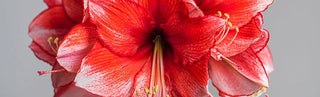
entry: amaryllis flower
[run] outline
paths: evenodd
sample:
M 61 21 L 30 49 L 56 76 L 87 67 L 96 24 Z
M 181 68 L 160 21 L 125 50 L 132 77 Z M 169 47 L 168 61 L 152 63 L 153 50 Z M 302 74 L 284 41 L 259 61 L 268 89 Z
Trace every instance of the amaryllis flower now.
M 259 12 L 263 11 L 272 1 L 264 0 L 244 0 L 240 1 L 234 0 L 227 0 L 223 1 L 219 0 L 82 0 L 47 0 L 48 5 L 50 6 L 49 10 L 60 6 L 60 13 L 52 13 L 43 15 L 46 11 L 36 18 L 30 26 L 30 35 L 33 39 L 35 45 L 30 47 L 38 48 L 39 50 L 34 49 L 36 56 L 40 56 L 41 59 L 50 62 L 56 63 L 59 69 L 53 69 L 54 74 L 61 74 L 52 79 L 65 78 L 70 78 L 66 80 L 55 81 L 67 83 L 59 86 L 54 96 L 63 96 L 67 97 L 74 96 L 153 96 L 162 97 L 166 96 L 181 97 L 188 97 L 211 96 L 207 88 L 207 82 L 210 77 L 214 86 L 216 86 L 220 92 L 221 96 L 239 96 L 250 95 L 264 87 L 268 87 L 268 73 L 273 70 L 271 54 L 269 50 L 266 46 L 269 36 L 268 31 L 261 29 L 262 17 Z M 76 73 L 76 76 L 65 76 L 64 73 Z M 55 24 L 55 19 L 61 22 Z M 36 21 L 41 15 L 43 18 Z M 64 19 L 55 18 L 55 16 L 60 17 Z M 60 39 L 63 39 L 60 44 Z M 67 24 L 71 21 L 70 25 Z
M 199 96 L 210 96 L 207 89 L 208 74 L 207 67 L 208 60 L 210 53 L 210 48 L 214 46 L 214 35 L 217 30 L 225 25 L 225 20 L 214 15 L 208 16 L 190 18 L 186 12 L 187 12 L 184 2 L 177 0 L 161 0 L 157 1 L 151 0 L 140 1 L 120 0 L 116 1 L 96 0 L 88 0 L 87 5 L 87 11 L 89 14 L 89 21 L 93 23 L 96 27 L 96 31 L 85 30 L 92 28 L 84 24 L 76 27 L 66 37 L 59 48 L 57 57 L 62 66 L 71 72 L 78 71 L 74 83 L 75 85 L 95 94 L 103 96 L 143 96 L 152 95 L 161 97 L 166 96 L 186 96 L 190 97 Z M 82 59 L 82 65 L 74 64 L 72 60 L 77 60 L 81 54 L 77 51 L 87 49 L 85 46 L 94 45 L 90 52 Z M 98 39 L 93 38 L 92 33 L 96 33 Z M 92 40 L 96 40 L 93 44 Z
M 51 77 L 52 79 L 52 84 L 55 89 L 56 94 L 60 94 L 68 91 L 65 89 L 70 88 L 74 91 L 85 91 L 82 89 L 71 85 L 75 77 L 76 73 L 72 72 L 68 72 L 58 63 L 56 58 L 58 46 L 67 33 L 72 29 L 72 27 L 81 22 L 83 15 L 83 4 L 82 0 L 45 0 L 49 8 L 44 11 L 37 16 L 32 22 L 29 27 L 29 35 L 33 40 L 32 44 L 29 46 L 34 53 L 36 57 L 48 63 L 53 67 L 51 71 L 40 71 L 38 72 L 40 75 L 48 73 L 52 73 Z M 80 95 L 88 95 L 87 91 L 86 92 L 78 93 Z M 56 95 L 54 96 L 60 96 Z
M 261 24 L 263 24 L 263 20 L 260 12 L 265 10 L 274 0 L 195 0 L 195 2 L 192 0 L 185 0 L 188 4 L 190 10 L 191 16 L 198 16 L 215 15 L 225 19 L 227 24 L 216 33 L 214 42 L 215 46 L 211 48 L 211 58 L 209 58 L 209 63 L 208 65 L 210 77 L 213 85 L 220 91 L 220 95 L 237 96 L 250 95 L 260 90 L 269 86 L 268 75 L 274 68 L 273 67 L 271 53 L 266 45 L 268 41 L 269 37 L 268 31 L 261 28 Z

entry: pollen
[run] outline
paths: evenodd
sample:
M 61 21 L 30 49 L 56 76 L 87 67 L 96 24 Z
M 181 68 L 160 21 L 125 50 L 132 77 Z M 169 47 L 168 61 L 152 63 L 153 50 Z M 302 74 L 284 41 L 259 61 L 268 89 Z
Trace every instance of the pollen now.
M 264 94 L 265 93 L 267 92 L 266 87 L 263 87 L 262 89 Z
M 215 13 L 216 16 L 221 17 L 222 15 L 221 11 L 218 11 L 216 15 Z
M 230 18 L 230 15 L 226 13 L 224 13 L 224 15 L 227 19 Z
M 53 37 L 49 37 L 47 40 L 48 44 L 49 43 L 52 41 Z
M 232 27 L 232 24 L 229 20 L 227 23 L 229 27 Z
M 145 89 L 145 93 L 150 94 L 151 94 L 151 91 L 149 89 L 145 88 L 144 91 Z
M 171 97 L 168 95 L 166 95 L 166 97 Z
M 55 44 L 59 44 L 58 43 L 59 38 L 57 36 L 54 41 Z
M 239 32 L 239 28 L 237 27 L 235 28 L 236 32 Z
M 137 88 L 136 93 L 136 95 L 139 97 L 140 96 L 140 92 Z

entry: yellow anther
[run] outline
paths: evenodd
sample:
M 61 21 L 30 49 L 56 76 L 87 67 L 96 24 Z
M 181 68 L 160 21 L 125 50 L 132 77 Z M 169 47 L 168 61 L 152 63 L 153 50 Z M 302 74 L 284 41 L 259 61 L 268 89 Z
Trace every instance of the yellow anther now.
M 221 11 L 218 11 L 216 15 L 215 13 L 216 16 L 221 17 L 222 15 Z
M 250 97 L 254 97 L 255 93 L 251 95 L 250 96 Z
M 260 89 L 257 93 L 257 97 L 261 92 L 261 91 Z
M 235 28 L 236 32 L 239 32 L 239 28 L 237 27 Z
M 167 93 L 166 97 L 170 97 Z
M 47 42 L 52 42 L 50 41 L 54 38 L 50 37 L 47 39 Z
M 264 94 L 265 92 L 266 94 L 267 89 L 266 91 L 266 87 L 263 87 L 262 89 Z
M 232 27 L 232 23 L 228 21 L 227 23 L 229 27 Z
M 55 44 L 59 44 L 58 43 L 59 38 L 57 36 L 54 41 Z
M 157 84 L 154 88 L 153 86 L 153 94 L 155 94 L 156 93 L 158 89 L 158 85 Z
M 230 15 L 226 13 L 224 13 L 224 16 L 226 16 L 226 18 L 230 18 Z
M 145 89 L 145 93 L 150 94 L 151 94 L 150 90 L 146 88 Z
M 136 95 L 139 97 L 140 95 L 140 93 L 138 89 L 136 91 Z

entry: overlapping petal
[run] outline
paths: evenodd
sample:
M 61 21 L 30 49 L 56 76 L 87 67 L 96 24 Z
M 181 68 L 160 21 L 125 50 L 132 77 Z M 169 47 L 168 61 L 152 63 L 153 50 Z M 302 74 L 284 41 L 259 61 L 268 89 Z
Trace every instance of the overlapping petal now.
M 164 60 L 165 71 L 166 73 L 167 86 L 170 91 L 169 97 L 210 97 L 210 93 L 208 91 L 207 87 L 208 77 L 207 68 L 206 64 L 208 59 L 206 58 L 203 59 L 194 64 L 190 65 L 186 65 L 178 64 L 172 60 L 173 56 L 170 54 L 166 54 L 169 55 L 165 57 Z
M 229 21 L 232 22 L 233 26 L 233 28 L 238 27 L 240 27 L 250 22 L 251 18 L 252 18 L 260 12 L 265 10 L 273 1 L 274 0 L 197 0 L 199 4 L 198 4 L 200 8 L 206 15 L 211 15 L 215 14 L 219 11 L 223 12 L 221 13 L 226 13 L 230 15 Z
M 126 0 L 109 1 L 103 0 L 89 0 L 89 10 L 90 16 L 96 25 L 99 38 L 102 42 L 104 46 L 108 47 L 113 53 L 124 56 L 132 56 L 137 52 L 138 48 L 148 42 L 152 41 L 150 37 L 151 37 L 153 28 L 155 23 L 152 18 L 151 14 L 150 14 L 139 5 L 137 3 Z
M 189 19 L 188 17 L 185 17 L 180 14 L 177 14 L 171 18 L 167 24 L 161 25 L 164 31 L 165 40 L 169 43 L 175 55 L 175 59 L 178 59 L 179 63 L 184 64 L 190 64 L 193 62 L 198 60 L 204 56 L 208 55 L 209 53 L 209 48 L 213 47 L 214 39 L 213 40 L 214 35 L 218 28 L 219 28 L 223 25 L 225 21 L 224 20 L 214 16 L 205 17 L 201 17 Z
M 155 20 L 156 23 L 160 24 L 167 23 L 167 22 L 172 15 L 177 11 L 180 10 L 181 4 L 182 4 L 182 0 L 131 0 L 136 2 L 144 8 L 149 12 L 150 12 Z
M 250 48 L 245 51 L 237 55 L 227 58 L 225 58 L 226 62 L 227 62 L 236 70 L 241 74 L 247 78 L 255 83 L 265 87 L 268 87 L 269 85 L 269 80 L 265 70 L 263 64 L 259 58 L 251 48 Z
M 87 90 L 92 93 L 104 96 L 129 96 L 133 95 L 134 91 L 141 88 L 147 88 L 145 87 L 134 87 L 136 82 L 141 80 L 135 79 L 137 74 L 141 71 L 143 67 L 147 65 L 151 65 L 152 55 L 151 50 L 151 46 L 148 46 L 145 48 L 138 51 L 140 52 L 130 57 L 124 57 L 118 56 L 114 54 L 108 49 L 103 46 L 98 42 L 96 42 L 95 45 L 89 54 L 84 58 L 79 71 L 76 77 L 75 81 L 76 85 Z M 145 76 L 149 79 L 149 73 Z
M 61 72 L 55 72 L 51 74 L 51 76 L 52 84 L 54 88 L 58 88 L 62 86 L 64 86 L 68 84 L 72 83 L 75 77 L 76 73 L 64 71 L 59 71 Z M 60 64 L 56 62 L 53 67 L 52 70 L 56 70 L 65 69 L 59 65 Z
M 259 52 L 258 51 L 257 55 L 263 64 L 264 67 L 267 73 L 268 74 L 274 70 L 276 68 L 274 68 L 272 56 L 269 48 L 267 46 Z
M 77 72 L 80 66 L 82 58 L 86 56 L 87 54 L 91 49 L 94 43 L 97 39 L 97 36 L 95 32 L 95 26 L 89 23 L 83 23 L 85 24 L 80 24 L 76 26 L 66 35 L 64 40 L 62 41 L 58 50 L 57 57 L 57 59 L 61 65 L 62 66 L 67 70 L 71 72 Z
M 227 57 L 229 57 L 240 53 L 246 50 L 257 38 L 261 36 L 262 32 L 261 27 L 262 16 L 261 15 L 257 15 L 256 17 L 251 20 L 251 22 L 239 28 L 239 32 L 236 32 L 236 30 L 230 30 L 223 40 L 215 45 L 214 49 L 215 49 L 224 56 Z M 216 40 L 217 41 L 219 40 L 219 36 Z M 265 34 L 264 32 L 263 34 Z
M 70 18 L 72 20 L 75 22 L 80 23 L 83 17 L 83 11 L 84 7 L 83 0 L 62 0 L 63 6 L 66 12 L 66 13 Z
M 89 92 L 82 88 L 76 86 L 72 83 L 69 84 L 58 88 L 57 88 L 55 93 L 54 96 L 55 97 L 101 97 L 101 96 L 93 94 Z
M 54 65 L 55 61 L 56 63 L 55 55 L 50 54 L 48 53 L 40 47 L 37 43 L 34 42 L 33 41 L 29 47 L 34 53 L 35 56 L 41 60 L 43 60 L 45 62 L 49 63 L 50 65 Z
M 210 78 L 212 82 L 212 83 L 218 90 L 221 94 L 222 95 L 236 96 L 245 95 L 250 95 L 257 91 L 261 89 L 261 86 L 253 82 L 238 72 L 231 64 L 224 60 L 218 61 L 212 58 L 209 59 L 209 64 L 208 66 Z
M 32 22 L 29 27 L 29 35 L 33 40 L 35 42 L 40 46 L 43 50 L 51 55 L 56 55 L 55 52 L 54 48 L 52 47 L 48 41 L 48 40 L 51 36 L 54 40 L 56 38 L 61 39 L 65 38 L 64 37 L 71 28 L 75 25 L 67 16 L 64 11 L 63 7 L 57 6 L 58 7 L 53 7 L 46 10 L 36 17 Z M 52 41 L 51 39 L 52 44 L 54 43 L 53 39 Z

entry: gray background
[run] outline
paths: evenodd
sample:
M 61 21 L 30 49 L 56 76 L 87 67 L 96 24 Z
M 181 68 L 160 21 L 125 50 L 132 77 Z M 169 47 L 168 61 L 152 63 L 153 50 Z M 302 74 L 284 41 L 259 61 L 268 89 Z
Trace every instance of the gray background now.
M 263 13 L 265 21 L 264 27 L 270 31 L 271 37 L 269 45 L 274 57 L 274 62 L 276 69 L 270 76 L 270 87 L 268 91 L 269 96 L 274 97 L 318 97 L 320 84 L 319 71 L 320 66 L 319 62 L 320 46 L 320 27 L 319 0 L 275 0 L 274 4 L 265 12 Z M 40 0 L 1 0 L 0 9 L 0 28 L 1 32 L 0 39 L 0 59 L 1 65 L 0 72 L 0 97 L 52 97 L 53 94 L 49 74 L 41 76 L 37 75 L 36 71 L 41 70 L 51 70 L 50 66 L 36 58 L 28 47 L 32 40 L 27 36 L 28 29 L 28 25 L 34 17 L 46 8 L 46 5 Z M 218 93 L 210 86 L 213 95 Z

